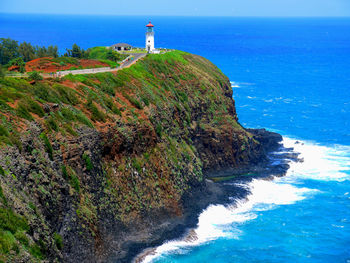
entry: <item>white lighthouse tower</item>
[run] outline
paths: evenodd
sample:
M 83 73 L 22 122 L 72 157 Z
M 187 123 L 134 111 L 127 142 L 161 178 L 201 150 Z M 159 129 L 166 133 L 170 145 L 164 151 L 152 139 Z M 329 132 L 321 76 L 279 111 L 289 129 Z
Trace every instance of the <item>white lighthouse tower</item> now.
M 149 24 L 146 25 L 147 29 L 146 36 L 146 49 L 148 53 L 152 53 L 153 52 L 155 48 L 154 47 L 154 29 L 153 31 L 154 26 L 150 21 Z

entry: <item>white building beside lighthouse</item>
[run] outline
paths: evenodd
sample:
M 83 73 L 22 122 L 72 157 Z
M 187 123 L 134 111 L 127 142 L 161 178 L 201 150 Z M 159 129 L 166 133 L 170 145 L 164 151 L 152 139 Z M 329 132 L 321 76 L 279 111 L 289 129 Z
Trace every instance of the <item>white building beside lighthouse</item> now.
M 154 44 L 154 25 L 150 22 L 145 26 L 147 27 L 146 36 L 146 51 L 149 53 L 153 53 L 155 51 Z

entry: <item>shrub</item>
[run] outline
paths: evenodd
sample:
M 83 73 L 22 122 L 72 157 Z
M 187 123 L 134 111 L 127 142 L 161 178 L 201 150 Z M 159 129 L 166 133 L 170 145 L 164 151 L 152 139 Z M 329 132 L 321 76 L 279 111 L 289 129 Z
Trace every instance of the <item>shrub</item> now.
M 48 138 L 45 133 L 41 133 L 40 136 L 40 138 L 44 141 L 45 149 L 49 156 L 50 160 L 53 160 L 53 149 L 51 144 Z
M 13 110 L 4 100 L 0 99 L 0 111 L 5 112 L 12 112 Z
M 141 173 L 142 169 L 140 160 L 139 160 L 136 158 L 135 158 L 132 160 L 132 164 L 134 168 L 139 172 L 137 173 Z
M 112 108 L 112 112 L 120 116 L 122 115 L 120 109 L 118 109 L 116 105 L 113 105 Z
M 60 95 L 59 99 L 64 103 L 68 104 L 75 105 L 79 103 L 79 101 L 76 95 L 76 91 L 75 91 L 72 89 L 63 85 L 58 84 L 54 84 L 53 87 L 59 94 Z
M 63 247 L 63 240 L 61 235 L 56 232 L 55 232 L 53 236 L 55 241 L 55 243 L 58 249 L 61 250 Z
M 12 233 L 8 231 L 0 231 L 0 254 L 4 255 L 9 253 L 10 251 L 15 249 L 16 247 L 16 240 Z
M 53 117 L 54 116 L 50 116 L 50 118 L 48 118 L 45 122 L 47 126 L 47 128 L 51 130 L 51 129 L 57 132 L 59 129 L 59 127 L 57 123 Z
M 95 121 L 105 121 L 105 117 L 103 113 L 98 110 L 98 109 L 92 101 L 90 97 L 86 105 L 88 109 L 92 114 L 92 120 Z
M 145 104 L 147 106 L 151 105 L 150 104 L 149 99 L 146 97 L 144 96 L 143 95 L 142 100 Z
M 63 177 L 66 179 L 70 178 L 69 177 L 66 166 L 64 165 L 62 165 L 61 168 Z
M 178 98 L 179 98 L 181 102 L 186 102 L 188 101 L 188 97 L 187 94 L 181 91 L 177 91 L 177 94 L 176 94 Z
M 0 255 L 8 254 L 12 250 L 16 252 L 16 255 L 19 251 L 19 248 L 17 244 L 16 238 L 25 245 L 27 240 L 24 232 L 29 230 L 29 227 L 27 221 L 24 217 L 15 214 L 11 208 L 5 208 L 1 207 L 0 210 Z
M 111 67 L 115 67 L 116 63 L 115 62 L 123 59 L 123 55 L 117 52 L 112 50 L 105 47 L 92 47 L 94 48 L 90 48 L 87 50 L 89 59 L 98 59 L 102 62 L 109 64 Z
M 5 77 L 5 73 L 1 65 L 0 66 L 0 78 L 4 78 Z
M 14 234 L 18 230 L 29 230 L 29 227 L 27 222 L 25 218 L 15 214 L 10 208 L 0 208 L 0 230 L 9 231 Z
M 9 132 L 8 131 L 5 127 L 0 124 L 0 136 L 4 136 L 8 137 L 9 136 Z
M 70 124 L 67 123 L 63 125 L 64 129 L 69 133 L 74 136 L 78 136 L 78 134 L 73 128 Z
M 63 116 L 65 120 L 70 121 L 74 121 L 76 119 L 73 111 L 70 109 L 66 107 L 61 109 L 62 116 Z
M 24 73 L 25 71 L 25 64 L 22 57 L 18 57 L 13 59 L 8 63 L 12 66 L 18 66 L 19 68 L 19 72 Z
M 61 168 L 63 177 L 67 180 L 69 179 L 69 182 L 72 188 L 74 188 L 78 193 L 80 190 L 80 183 L 79 179 L 76 174 L 74 170 L 69 166 L 62 165 Z
M 112 96 L 112 97 L 115 96 L 115 92 L 113 88 L 112 88 L 110 84 L 103 84 L 105 85 L 101 85 L 101 90 L 106 93 Z
M 21 242 L 24 246 L 28 246 L 29 242 L 29 241 L 25 233 L 25 231 L 17 231 L 14 236 L 15 236 L 15 238 Z
M 45 114 L 41 106 L 36 102 L 29 98 L 27 98 L 27 100 L 26 98 L 24 102 L 26 105 L 28 110 L 33 113 L 38 115 L 39 117 L 43 117 Z
M 156 126 L 156 133 L 160 138 L 162 135 L 162 128 L 161 124 L 158 123 Z
M 80 191 L 80 182 L 76 174 L 74 172 L 73 174 L 72 172 L 71 177 L 70 183 L 73 188 L 78 192 Z
M 127 99 L 128 99 L 130 103 L 134 106 L 139 109 L 143 109 L 143 107 L 139 101 L 135 98 L 132 97 L 125 93 L 123 93 L 123 96 Z
M 33 117 L 32 116 L 27 109 L 26 106 L 20 103 L 19 103 L 16 109 L 16 112 L 19 117 L 32 121 L 30 120 L 33 120 Z
M 44 78 L 40 75 L 41 74 L 35 71 L 31 72 L 29 74 L 29 79 L 39 81 L 37 80 L 41 80 Z
M 17 115 L 28 120 L 33 120 L 33 118 L 31 114 L 28 112 L 31 112 L 39 116 L 39 117 L 43 117 L 45 113 L 44 112 L 42 108 L 39 104 L 28 97 L 28 98 L 23 99 L 18 103 L 17 110 Z
M 3 190 L 0 184 L 0 199 L 2 200 L 3 204 L 7 206 L 7 200 L 3 192 Z
M 116 114 L 121 116 L 121 112 L 117 107 L 113 101 L 110 97 L 104 96 L 104 98 L 103 99 L 105 104 L 108 108 L 110 110 L 115 114 Z
M 89 171 L 93 169 L 93 165 L 90 158 L 87 154 L 84 153 L 83 156 L 84 157 L 82 157 L 85 162 L 87 170 Z
M 58 98 L 60 96 L 49 86 L 41 82 L 42 83 L 37 83 L 32 87 L 31 91 L 37 99 L 47 101 L 47 102 L 58 103 L 60 102 Z
M 85 114 L 80 111 L 75 115 L 78 121 L 83 124 L 91 128 L 94 128 L 93 124 L 91 122 L 86 116 Z
M 31 246 L 29 250 L 30 254 L 34 256 L 35 258 L 39 259 L 43 259 L 44 257 L 42 252 L 40 246 L 39 246 L 36 244 L 35 244 Z

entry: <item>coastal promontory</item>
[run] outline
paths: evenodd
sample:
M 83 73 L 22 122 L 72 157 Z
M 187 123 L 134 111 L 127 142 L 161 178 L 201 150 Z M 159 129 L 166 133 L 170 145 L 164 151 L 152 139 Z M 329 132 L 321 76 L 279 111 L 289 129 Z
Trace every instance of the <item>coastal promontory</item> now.
M 155 245 L 185 227 L 182 220 L 189 211 L 189 203 L 206 198 L 207 185 L 206 174 L 231 168 L 239 169 L 265 161 L 268 148 L 275 147 L 280 138 L 277 134 L 269 136 L 265 131 L 246 130 L 239 124 L 229 80 L 216 66 L 203 57 L 179 51 L 172 51 L 164 54 L 149 54 L 128 68 L 114 72 L 46 78 L 39 80 L 15 77 L 0 77 L 0 262 L 121 262 L 128 261 L 147 244 Z

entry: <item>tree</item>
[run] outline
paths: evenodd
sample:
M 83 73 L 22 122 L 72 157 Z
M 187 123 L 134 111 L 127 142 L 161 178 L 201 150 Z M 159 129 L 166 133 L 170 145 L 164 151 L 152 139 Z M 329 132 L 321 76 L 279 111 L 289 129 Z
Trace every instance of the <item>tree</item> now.
M 23 59 L 26 62 L 32 60 L 36 58 L 36 51 L 34 47 L 29 43 L 25 42 L 24 42 L 20 44 L 19 49 L 19 54 Z
M 58 47 L 56 46 L 48 46 L 47 49 L 47 56 L 57 58 L 59 56 L 58 53 Z
M 19 57 L 22 57 L 24 62 L 32 60 L 39 57 L 52 57 L 56 58 L 59 56 L 58 51 L 58 46 L 48 46 L 47 48 L 43 46 L 42 47 L 38 46 L 33 46 L 27 42 L 22 42 L 19 46 L 17 41 L 13 40 L 9 38 L 0 38 L 0 64 L 7 65 L 11 61 Z M 83 51 L 77 45 L 81 54 Z M 76 49 L 76 47 L 73 48 Z
M 1 38 L 0 41 L 0 64 L 4 65 L 9 63 L 9 61 L 19 56 L 18 47 L 18 41 L 13 40 L 9 38 Z
M 78 58 L 86 58 L 88 54 L 87 53 L 87 52 L 82 49 L 76 44 L 74 43 L 72 47 L 72 49 L 66 49 L 67 52 L 64 55 L 64 56 Z
M 47 55 L 47 51 L 46 47 L 43 46 L 43 47 L 36 46 L 36 56 L 39 58 L 48 56 Z
M 9 63 L 11 66 L 18 66 L 19 68 L 19 72 L 24 73 L 25 71 L 25 64 L 22 57 L 18 57 L 16 58 L 11 60 Z
M 56 46 L 51 46 L 53 45 L 47 47 L 47 48 L 43 46 L 43 47 L 36 46 L 36 55 L 38 58 L 45 57 L 52 57 L 57 58 L 59 56 L 58 53 L 58 47 Z
M 106 59 L 111 60 L 116 62 L 120 60 L 121 58 L 119 53 L 115 51 L 109 49 L 106 54 Z
M 81 49 L 78 45 L 74 43 L 72 47 L 72 57 L 79 58 L 83 57 L 82 56 L 82 52 Z

